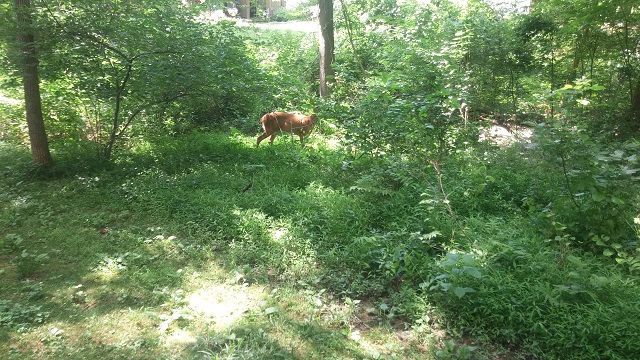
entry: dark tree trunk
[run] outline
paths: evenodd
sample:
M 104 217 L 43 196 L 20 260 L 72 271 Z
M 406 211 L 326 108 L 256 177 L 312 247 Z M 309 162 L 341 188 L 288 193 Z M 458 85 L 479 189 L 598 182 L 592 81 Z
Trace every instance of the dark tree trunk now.
M 640 79 L 638 79 L 636 83 L 635 90 L 632 95 L 631 114 L 631 119 L 633 122 L 633 130 L 636 132 L 640 132 Z
M 33 25 L 31 14 L 31 6 L 29 0 L 15 0 L 16 18 L 18 26 L 18 39 L 20 46 L 20 60 L 22 68 L 24 88 L 25 108 L 33 162 L 38 165 L 47 166 L 52 165 L 53 161 L 50 152 L 42 112 L 38 73 L 38 61 L 36 56 L 35 41 L 35 37 L 32 29 Z
M 329 84 L 334 81 L 334 71 L 332 66 L 334 61 L 334 33 L 333 10 L 333 0 L 318 0 L 319 8 L 320 38 L 319 40 L 320 60 L 320 97 L 328 97 L 330 94 L 330 89 Z

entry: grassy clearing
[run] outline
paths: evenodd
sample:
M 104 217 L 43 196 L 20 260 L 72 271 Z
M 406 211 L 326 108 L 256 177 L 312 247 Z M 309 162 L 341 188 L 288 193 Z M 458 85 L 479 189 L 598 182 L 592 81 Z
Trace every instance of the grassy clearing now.
M 21 149 L 2 147 L 1 219 L 0 330 L 0 357 L 7 359 L 42 358 L 135 358 L 164 359 L 187 358 L 342 358 L 363 358 L 387 355 L 402 358 L 423 358 L 429 354 L 429 337 L 416 338 L 378 310 L 378 302 L 362 303 L 323 286 L 328 278 L 337 276 L 335 250 L 365 230 L 368 223 L 366 205 L 348 192 L 339 154 L 321 144 L 300 151 L 282 140 L 272 147 L 253 148 L 253 139 L 223 134 L 193 134 L 184 139 L 145 143 L 113 164 L 98 166 L 80 155 L 61 156 L 54 174 L 36 174 L 27 165 L 27 154 Z M 238 191 L 253 179 L 254 186 L 244 194 Z
M 535 203 L 544 202 L 558 175 L 538 169 L 545 164 L 533 158 L 520 162 L 521 155 L 509 149 L 498 154 L 471 149 L 459 159 L 449 158 L 442 179 L 458 219 L 454 222 L 433 186 L 438 176 L 397 161 L 381 162 L 353 157 L 317 135 L 307 148 L 292 147 L 286 138 L 256 150 L 253 138 L 237 133 L 194 133 L 177 138 L 164 138 L 139 144 L 110 164 L 96 164 L 83 152 L 59 154 L 56 168 L 45 174 L 30 168 L 28 155 L 22 148 L 1 147 L 0 218 L 0 358 L 12 359 L 39 358 L 260 359 L 470 359 L 542 357 L 551 358 L 635 358 L 638 326 L 633 320 L 640 294 L 636 276 L 600 257 L 567 243 L 567 237 L 541 235 Z M 542 176 L 534 181 L 528 176 L 534 171 Z M 241 192 L 250 181 L 254 186 Z

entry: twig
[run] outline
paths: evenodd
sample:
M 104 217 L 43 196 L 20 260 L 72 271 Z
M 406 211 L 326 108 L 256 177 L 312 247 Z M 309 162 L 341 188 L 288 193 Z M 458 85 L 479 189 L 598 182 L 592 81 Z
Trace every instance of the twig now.
M 576 207 L 579 212 L 582 212 L 582 209 L 575 197 L 571 188 L 570 179 L 569 181 L 568 174 L 564 154 L 563 152 L 560 156 L 562 165 L 566 188 L 573 203 Z
M 469 238 L 469 237 L 464 228 L 460 223 L 457 218 L 449 202 L 447 193 L 445 191 L 442 180 L 442 173 L 439 167 L 438 162 L 434 161 L 429 161 L 437 173 L 439 189 L 442 194 L 444 200 L 443 202 L 446 209 L 452 219 L 464 235 L 465 237 Z

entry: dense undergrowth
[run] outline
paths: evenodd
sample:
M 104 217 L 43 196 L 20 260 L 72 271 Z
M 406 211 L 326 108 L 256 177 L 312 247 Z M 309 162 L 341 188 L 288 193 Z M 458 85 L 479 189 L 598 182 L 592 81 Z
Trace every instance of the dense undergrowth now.
M 253 139 L 238 133 L 193 133 L 175 138 L 160 138 L 142 143 L 105 165 L 78 153 L 60 154 L 58 164 L 46 173 L 29 167 L 26 152 L 3 144 L 1 196 L 2 282 L 0 313 L 4 358 L 66 354 L 104 354 L 106 344 L 73 333 L 74 322 L 92 321 L 110 328 L 115 320 L 101 319 L 99 314 L 131 306 L 160 314 L 166 307 L 181 308 L 181 291 L 193 292 L 187 271 L 203 271 L 212 261 L 245 286 L 285 287 L 315 294 L 318 320 L 330 316 L 325 306 L 334 300 L 353 310 L 329 330 L 366 335 L 366 327 L 359 328 L 356 307 L 381 323 L 409 328 L 414 338 L 403 350 L 390 350 L 385 354 L 401 358 L 426 356 L 482 358 L 496 356 L 569 359 L 604 358 L 638 358 L 636 340 L 639 333 L 637 299 L 640 294 L 637 275 L 632 252 L 618 262 L 602 253 L 615 248 L 579 236 L 586 225 L 558 226 L 557 218 L 575 218 L 560 205 L 565 176 L 544 159 L 543 151 L 517 146 L 501 149 L 482 144 L 470 146 L 435 167 L 399 159 L 356 156 L 319 137 L 303 150 L 282 139 L 272 147 L 252 148 Z M 304 353 L 289 352 L 258 339 L 283 330 L 280 324 L 243 325 L 232 332 L 241 342 L 197 328 L 193 312 L 175 313 L 172 322 L 158 315 L 138 319 L 147 353 L 162 354 L 164 334 L 181 330 L 201 330 L 199 341 L 185 352 L 194 356 L 198 350 L 219 355 L 294 358 L 319 357 L 325 350 L 337 357 L 375 356 L 376 352 L 359 354 L 363 341 L 331 339 L 324 347 Z M 425 353 L 417 344 L 432 344 L 439 328 L 455 341 Z M 40 352 L 26 345 L 29 334 L 66 329 L 59 334 L 48 334 Z M 114 352 L 124 356 L 136 346 L 107 339 Z M 289 311 L 286 305 L 272 298 L 261 312 Z M 637 242 L 637 223 L 629 226 L 627 248 Z M 620 206 L 616 216 L 626 216 L 631 224 L 635 215 Z M 605 215 L 591 211 L 586 221 Z M 244 193 L 239 191 L 250 181 L 254 185 Z M 168 329 L 156 334 L 158 323 Z

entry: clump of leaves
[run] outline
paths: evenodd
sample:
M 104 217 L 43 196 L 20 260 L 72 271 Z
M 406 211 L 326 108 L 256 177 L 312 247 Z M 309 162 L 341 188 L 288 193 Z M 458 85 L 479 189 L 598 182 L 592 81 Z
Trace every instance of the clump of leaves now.
M 6 327 L 22 329 L 26 328 L 30 326 L 43 323 L 48 317 L 49 313 L 43 310 L 41 306 L 33 305 L 24 305 L 19 303 L 15 303 L 8 300 L 0 300 L 0 327 Z
M 46 261 L 50 259 L 47 253 L 30 252 L 25 248 L 17 258 L 16 263 L 16 268 L 18 273 L 20 277 L 25 278 L 33 275 L 42 268 Z
M 440 263 L 439 267 L 445 271 L 445 272 L 435 277 L 429 290 L 433 291 L 438 290 L 445 292 L 451 291 L 459 298 L 463 297 L 468 293 L 475 292 L 475 289 L 467 285 L 468 278 L 480 279 L 482 276 L 480 272 L 476 267 L 474 258 L 472 254 L 468 254 L 446 253 L 446 260 Z
M 36 250 L 30 250 L 25 247 L 23 238 L 17 234 L 7 234 L 0 244 L 0 248 L 2 248 L 2 243 L 5 243 L 5 248 L 12 252 L 19 252 L 19 255 L 15 256 L 13 263 L 15 264 L 18 275 L 22 278 L 25 278 L 33 275 L 42 268 L 45 263 L 50 259 L 47 253 L 40 253 Z

